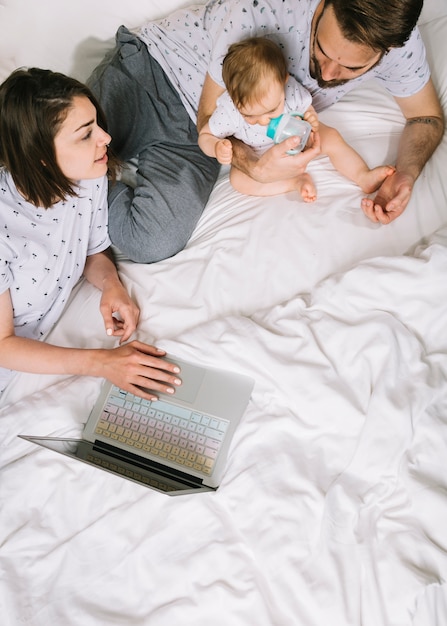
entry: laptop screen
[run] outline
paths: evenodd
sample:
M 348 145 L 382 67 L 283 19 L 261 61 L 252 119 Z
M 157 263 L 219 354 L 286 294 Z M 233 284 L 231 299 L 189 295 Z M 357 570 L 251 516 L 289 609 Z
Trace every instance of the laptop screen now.
M 176 495 L 201 492 L 202 491 L 214 491 L 214 489 L 202 485 L 202 481 L 174 469 L 163 466 L 149 460 L 138 457 L 107 444 L 100 442 L 92 443 L 83 439 L 67 438 L 39 437 L 19 435 L 24 439 L 88 464 L 168 495 Z

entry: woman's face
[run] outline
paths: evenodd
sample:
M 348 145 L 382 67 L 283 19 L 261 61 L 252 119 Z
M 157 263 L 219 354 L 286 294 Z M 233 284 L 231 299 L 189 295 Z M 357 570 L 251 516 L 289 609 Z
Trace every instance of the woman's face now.
M 111 140 L 111 136 L 98 126 L 96 108 L 86 96 L 74 96 L 72 105 L 54 140 L 57 162 L 64 175 L 72 181 L 78 181 L 84 179 L 92 179 L 101 177 L 107 173 L 107 146 Z

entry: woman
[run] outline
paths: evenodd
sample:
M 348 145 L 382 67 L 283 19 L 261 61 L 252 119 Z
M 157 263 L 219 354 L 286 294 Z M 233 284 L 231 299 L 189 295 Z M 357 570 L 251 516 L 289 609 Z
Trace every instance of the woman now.
M 107 173 L 116 176 L 117 162 L 107 154 L 111 137 L 105 130 L 105 121 L 97 101 L 86 86 L 62 74 L 34 68 L 15 70 L 0 87 L 0 394 L 16 371 L 50 374 L 88 375 L 103 377 L 125 389 L 150 400 L 155 398 L 153 392 L 174 392 L 175 386 L 181 384 L 178 367 L 161 359 L 165 352 L 142 342 L 134 341 L 124 345 L 136 328 L 140 313 L 120 281 L 109 247 L 110 243 L 107 230 Z M 60 316 L 71 291 L 82 275 L 102 292 L 100 308 L 107 334 L 120 337 L 120 346 L 114 349 L 81 349 L 57 347 L 43 341 Z

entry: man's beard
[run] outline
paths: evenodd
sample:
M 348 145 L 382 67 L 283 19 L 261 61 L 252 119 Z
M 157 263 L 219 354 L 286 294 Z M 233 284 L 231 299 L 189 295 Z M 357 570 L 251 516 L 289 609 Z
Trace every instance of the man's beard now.
M 343 85 L 347 83 L 349 79 L 337 80 L 337 79 L 326 81 L 322 78 L 321 70 L 317 60 L 313 54 L 311 57 L 310 69 L 310 73 L 311 77 L 317 81 L 319 87 L 324 88 L 332 88 Z

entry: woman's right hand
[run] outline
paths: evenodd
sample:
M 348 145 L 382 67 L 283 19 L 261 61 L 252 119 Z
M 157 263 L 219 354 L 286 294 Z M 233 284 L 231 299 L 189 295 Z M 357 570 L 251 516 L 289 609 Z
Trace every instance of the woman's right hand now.
M 106 379 L 125 390 L 148 400 L 157 400 L 156 392 L 171 394 L 175 393 L 175 388 L 181 385 L 180 371 L 177 365 L 166 361 L 162 358 L 167 352 L 153 346 L 136 340 L 113 349 L 107 349 L 95 351 L 97 355 L 97 363 L 95 363 L 95 375 Z

